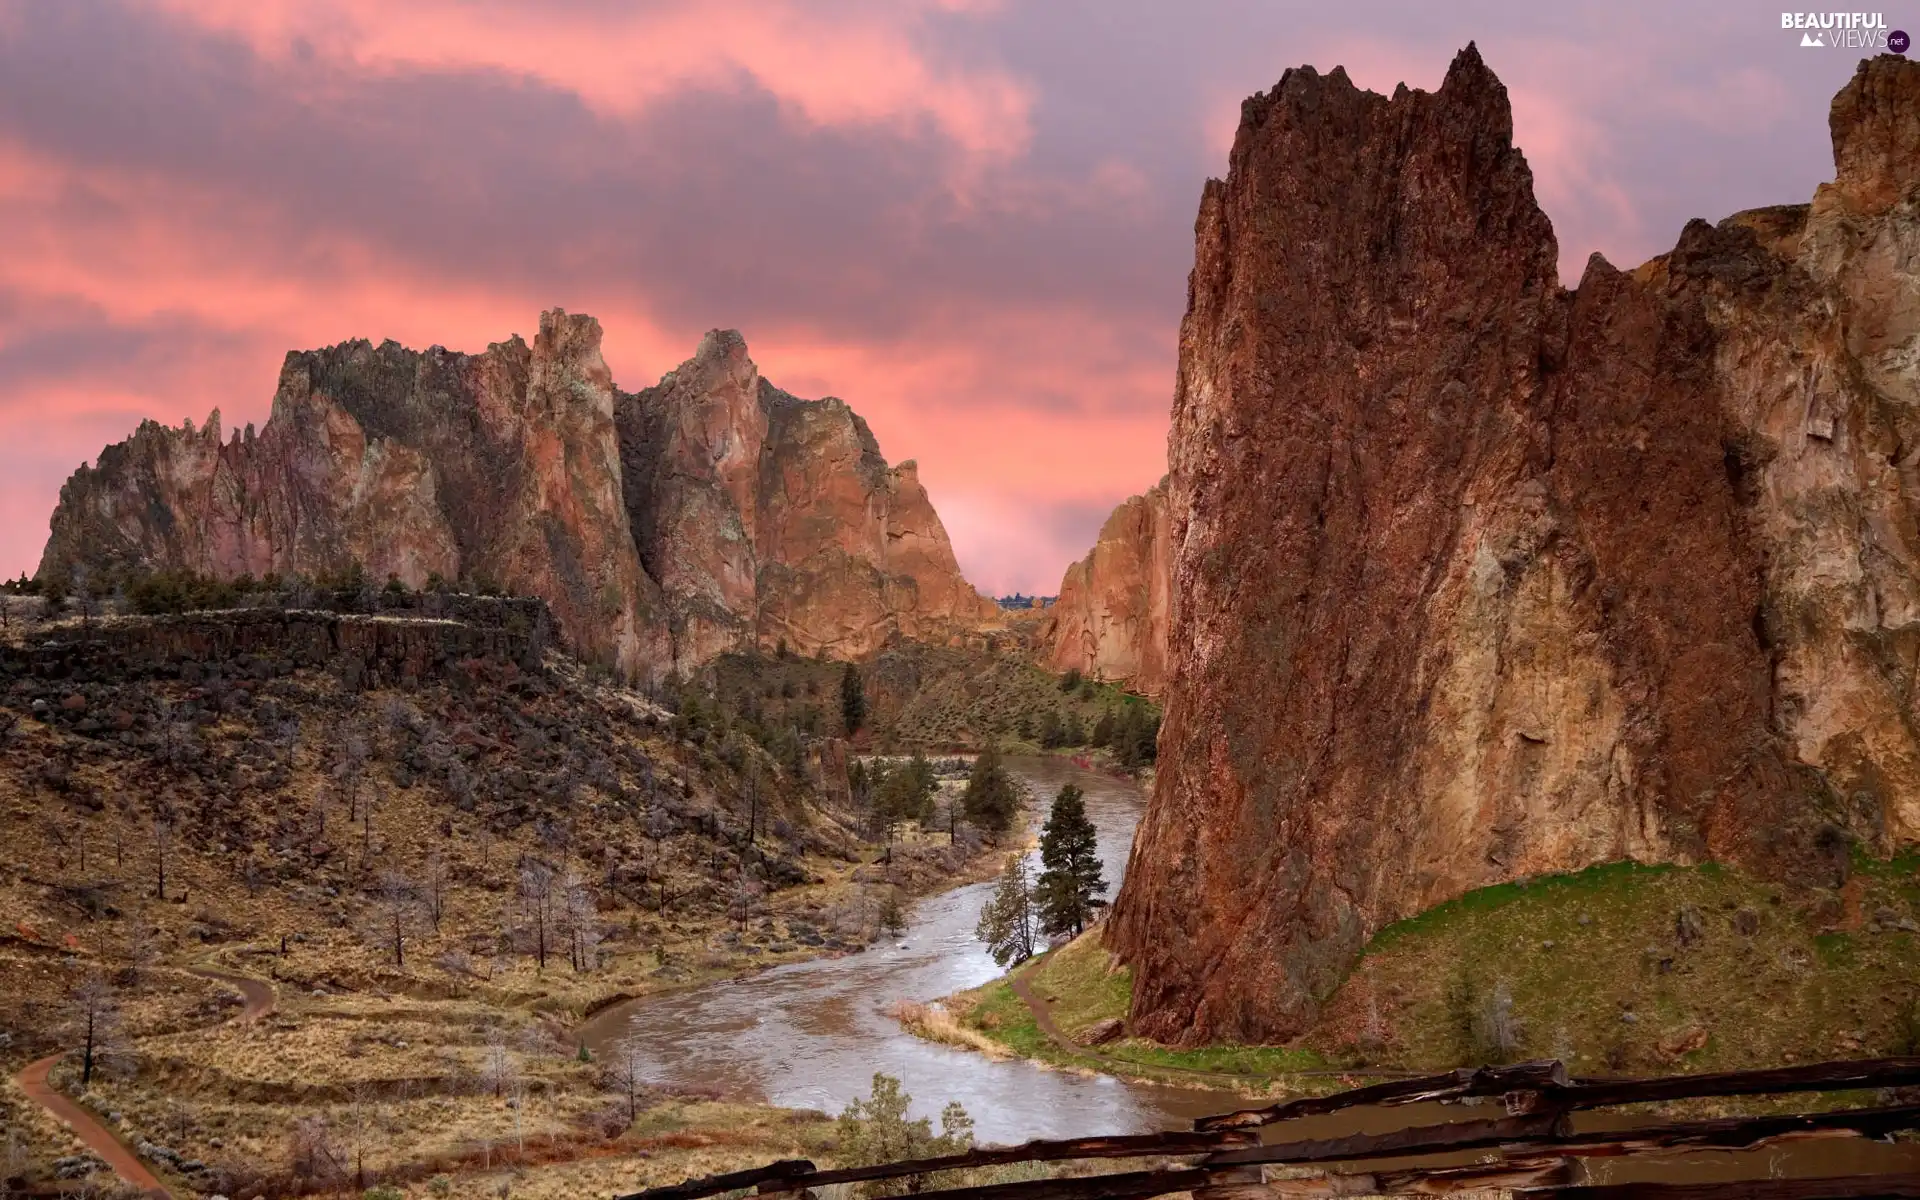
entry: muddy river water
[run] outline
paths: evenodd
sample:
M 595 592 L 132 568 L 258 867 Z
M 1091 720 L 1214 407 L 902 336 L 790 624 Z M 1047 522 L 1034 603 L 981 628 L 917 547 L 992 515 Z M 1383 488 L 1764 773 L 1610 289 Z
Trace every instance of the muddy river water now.
M 906 933 L 862 953 L 790 964 L 737 980 L 623 1004 L 598 1015 L 582 1034 L 594 1050 L 631 1032 L 656 1048 L 648 1073 L 656 1083 L 713 1085 L 730 1092 L 759 1095 L 774 1104 L 838 1113 L 850 1100 L 867 1094 L 876 1071 L 899 1077 L 917 1115 L 935 1116 L 948 1100 L 959 1100 L 975 1120 L 979 1139 L 991 1142 L 1155 1129 L 1185 1124 L 1195 1116 L 1237 1107 L 1233 1098 L 1216 1092 L 1146 1086 L 1043 1068 L 1022 1060 L 992 1061 L 977 1053 L 927 1042 L 905 1032 L 888 1013 L 899 1000 L 927 1001 L 987 982 L 1002 973 L 973 934 L 980 911 L 994 885 L 982 882 L 923 899 L 914 906 Z M 1039 811 L 1068 780 L 1083 788 L 1112 895 L 1117 889 L 1145 799 L 1138 785 L 1054 758 L 1014 758 L 1007 765 L 1029 787 Z
M 888 1014 L 898 1000 L 928 1001 L 987 982 L 1001 973 L 972 932 L 993 884 L 968 885 L 917 902 L 906 933 L 859 954 L 790 964 L 744 978 L 622 1004 L 599 1014 L 581 1033 L 595 1051 L 632 1032 L 654 1048 L 647 1075 L 658 1084 L 707 1086 L 836 1115 L 850 1100 L 867 1094 L 876 1071 L 897 1076 L 913 1099 L 913 1114 L 934 1117 L 947 1101 L 959 1100 L 975 1120 L 978 1140 L 990 1143 L 1188 1127 L 1194 1117 L 1244 1106 L 1230 1093 L 1145 1085 L 1039 1067 L 1025 1060 L 1000 1060 L 911 1037 Z M 1697 1182 L 1743 1178 L 1843 1174 L 1871 1170 L 1920 1170 L 1920 1145 L 1822 1139 L 1746 1153 L 1711 1152 L 1659 1157 L 1665 1161 L 1588 1161 L 1589 1182 L 1651 1179 Z M 1007 761 L 1041 808 L 1069 780 L 1083 787 L 1111 890 L 1116 891 L 1146 798 L 1136 785 L 1053 758 L 1020 758 Z M 1397 1109 L 1357 1110 L 1285 1124 L 1285 1137 L 1314 1138 L 1497 1115 L 1495 1108 L 1420 1105 Z M 1649 1119 L 1614 1113 L 1589 1113 L 1578 1118 L 1582 1128 L 1618 1127 Z

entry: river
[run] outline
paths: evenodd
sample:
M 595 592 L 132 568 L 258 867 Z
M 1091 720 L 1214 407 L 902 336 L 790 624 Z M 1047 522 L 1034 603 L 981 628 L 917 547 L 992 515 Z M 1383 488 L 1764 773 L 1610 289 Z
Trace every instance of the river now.
M 1235 1107 L 1235 1098 L 1221 1093 L 1128 1083 L 1105 1076 L 1047 1069 L 1024 1060 L 992 1060 L 978 1053 L 925 1041 L 906 1033 L 888 1013 L 899 1000 L 928 1001 L 985 983 L 1003 973 L 973 935 L 978 916 L 994 885 L 982 882 L 929 897 L 914 905 L 906 933 L 861 953 L 786 965 L 747 977 L 621 1004 L 597 1016 L 581 1033 L 594 1050 L 632 1032 L 655 1049 L 647 1068 L 650 1081 L 665 1085 L 697 1085 L 764 1097 L 769 1103 L 839 1113 L 850 1100 L 867 1095 L 876 1071 L 898 1077 L 913 1100 L 913 1113 L 935 1117 L 948 1100 L 959 1100 L 973 1118 L 981 1142 L 1152 1130 L 1186 1125 L 1193 1117 Z M 1118 887 L 1145 799 L 1138 785 L 1052 757 L 1011 758 L 1006 765 L 1031 791 L 1037 821 L 1064 782 L 1082 787 L 1112 896 Z

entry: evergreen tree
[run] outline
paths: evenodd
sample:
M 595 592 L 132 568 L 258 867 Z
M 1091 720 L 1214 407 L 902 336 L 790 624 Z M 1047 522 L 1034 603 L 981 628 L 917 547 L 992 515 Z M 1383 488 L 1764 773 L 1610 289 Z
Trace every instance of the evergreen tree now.
M 841 680 L 841 706 L 843 727 L 847 736 L 852 737 L 866 720 L 866 700 L 862 681 L 858 669 L 850 662 L 845 665 Z
M 1042 871 L 1033 890 L 1042 929 L 1049 934 L 1070 933 L 1077 936 L 1084 930 L 1107 887 L 1097 849 L 1095 828 L 1087 816 L 1081 789 L 1069 782 L 1055 796 L 1041 839 Z
M 1069 710 L 1062 723 L 1061 734 L 1061 745 L 1071 747 L 1085 746 L 1087 740 L 1085 728 L 1077 711 Z
M 967 819 L 977 827 L 995 836 L 1003 834 L 1011 827 L 1020 802 L 1017 785 L 1002 765 L 998 748 L 991 744 L 975 759 L 963 799 L 963 812 Z
M 1113 741 L 1115 726 L 1115 717 L 1112 707 L 1103 708 L 1101 715 L 1095 723 L 1091 737 L 1091 743 L 1097 747 L 1110 747 Z
M 1044 749 L 1054 749 L 1064 744 L 1063 729 L 1059 716 L 1054 710 L 1049 709 L 1042 714 L 1038 724 L 1038 743 Z
M 1020 963 L 1035 955 L 1037 935 L 1032 893 L 1023 856 L 1015 854 L 1009 857 L 995 893 L 983 907 L 976 929 L 976 936 L 987 944 L 994 961 L 1003 968 Z

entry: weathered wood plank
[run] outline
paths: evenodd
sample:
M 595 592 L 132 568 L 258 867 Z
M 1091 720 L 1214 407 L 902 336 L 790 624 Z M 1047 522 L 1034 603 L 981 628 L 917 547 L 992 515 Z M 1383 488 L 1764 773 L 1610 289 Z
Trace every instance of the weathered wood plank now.
M 1573 1171 L 1572 1163 L 1561 1156 L 1512 1160 L 1499 1164 L 1362 1173 L 1333 1173 L 1315 1177 L 1203 1188 L 1194 1191 L 1194 1200 L 1288 1200 L 1293 1197 L 1325 1197 L 1391 1195 L 1454 1195 L 1463 1192 L 1534 1187 L 1567 1183 Z
M 1551 1062 L 1455 1071 L 1411 1080 L 1393 1081 L 1323 1097 L 1306 1098 L 1268 1107 L 1206 1117 L 1194 1122 L 1197 1130 L 1253 1127 L 1372 1104 L 1401 1105 L 1426 1101 L 1448 1101 L 1478 1097 L 1505 1096 L 1511 1113 L 1560 1111 L 1689 1098 L 1893 1087 L 1920 1084 L 1920 1056 L 1870 1060 L 1836 1061 L 1762 1070 L 1618 1080 L 1568 1080 L 1561 1065 Z
M 1201 1118 L 1193 1124 L 1200 1131 L 1260 1126 L 1305 1116 L 1322 1115 L 1374 1104 L 1399 1104 L 1489 1096 L 1572 1086 L 1563 1063 L 1553 1059 L 1518 1064 L 1460 1069 L 1430 1076 L 1392 1081 L 1322 1097 L 1311 1097 L 1267 1107 Z
M 754 1187 L 766 1182 L 807 1174 L 814 1171 L 814 1164 L 807 1159 L 779 1160 L 761 1167 L 691 1179 L 678 1184 L 651 1189 L 635 1194 L 651 1200 L 693 1200 L 730 1191 Z M 632 1200 L 631 1196 L 620 1200 Z
M 1224 1131 L 1212 1134 L 1175 1130 L 1154 1133 L 1055 1140 L 1037 1140 L 1012 1146 L 978 1148 L 959 1154 L 869 1166 L 822 1171 L 790 1172 L 748 1182 L 736 1182 L 738 1175 L 716 1176 L 622 1196 L 616 1200 L 694 1200 L 758 1183 L 760 1194 L 776 1194 L 836 1184 L 925 1175 L 936 1172 L 1023 1162 L 1039 1162 L 1206 1153 L 1227 1146 L 1257 1145 L 1258 1135 L 1249 1131 Z
M 1222 1177 L 1220 1173 L 1198 1168 L 1189 1168 L 1039 1180 L 915 1193 L 915 1200 L 1148 1200 L 1152 1197 L 1196 1189 Z
M 1584 1185 L 1523 1190 L 1515 1194 L 1525 1200 L 1913 1200 L 1920 1197 L 1920 1173 L 1889 1175 L 1867 1175 L 1810 1179 L 1771 1179 L 1682 1184 L 1640 1182 L 1608 1185 Z
M 1652 1123 L 1621 1128 L 1574 1132 L 1565 1114 L 1544 1113 L 1528 1116 L 1421 1126 L 1391 1132 L 1267 1144 L 1208 1155 L 1203 1165 L 1290 1164 L 1364 1160 L 1436 1152 L 1503 1148 L 1552 1150 L 1556 1153 L 1621 1154 L 1672 1148 L 1742 1147 L 1787 1136 L 1832 1133 L 1877 1137 L 1901 1130 L 1920 1128 L 1920 1104 L 1806 1114 Z

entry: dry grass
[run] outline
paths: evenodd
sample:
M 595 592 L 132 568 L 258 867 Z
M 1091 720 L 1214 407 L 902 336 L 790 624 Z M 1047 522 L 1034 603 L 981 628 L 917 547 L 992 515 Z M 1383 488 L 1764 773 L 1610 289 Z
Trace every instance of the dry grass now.
M 921 1038 L 974 1050 L 995 1059 L 1012 1057 L 1008 1048 L 979 1031 L 962 1024 L 946 1006 L 937 1002 L 928 1004 L 901 1000 L 892 1009 L 891 1014 L 907 1031 Z

